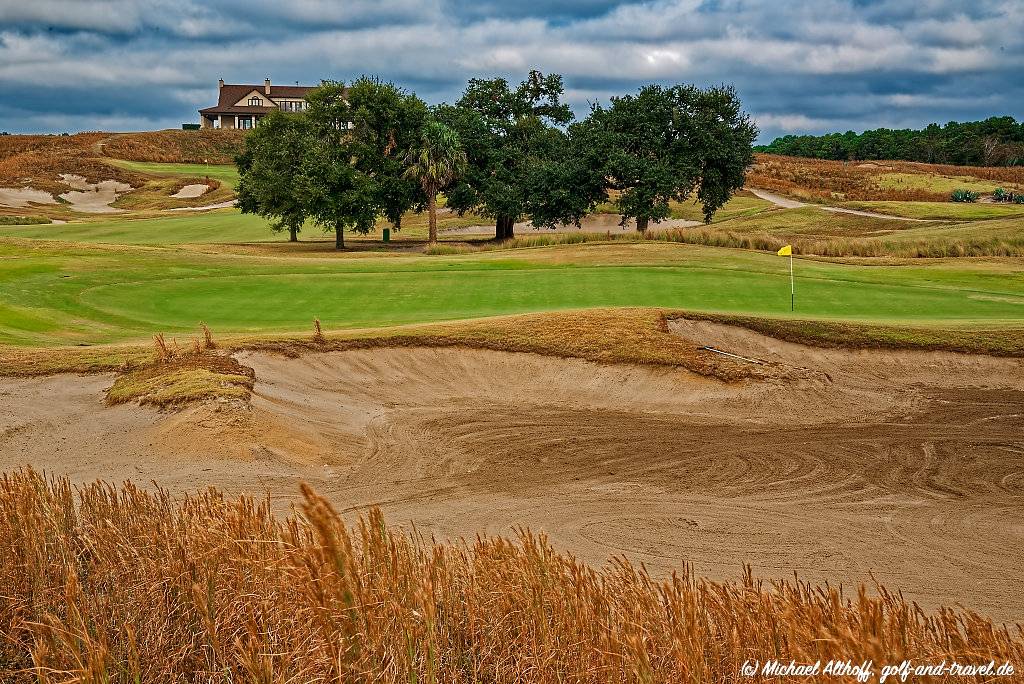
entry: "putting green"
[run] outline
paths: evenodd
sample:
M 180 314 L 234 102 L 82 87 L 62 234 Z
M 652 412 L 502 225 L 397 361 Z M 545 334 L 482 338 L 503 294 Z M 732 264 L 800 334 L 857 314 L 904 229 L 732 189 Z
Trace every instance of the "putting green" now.
M 306 330 L 315 316 L 330 328 L 369 327 L 527 312 L 613 306 L 651 306 L 764 315 L 789 315 L 788 260 L 763 253 L 671 244 L 569 246 L 445 257 L 282 258 L 276 259 L 200 254 L 175 250 L 50 246 L 45 243 L 0 241 L 0 343 L 34 346 L 109 342 L 144 338 L 153 333 L 193 330 L 201 320 L 219 333 Z M 916 266 L 856 266 L 797 260 L 798 314 L 811 317 L 890 322 L 991 324 L 1019 322 L 1024 316 L 1024 283 L 1019 266 L 1003 262 L 976 264 L 953 262 Z

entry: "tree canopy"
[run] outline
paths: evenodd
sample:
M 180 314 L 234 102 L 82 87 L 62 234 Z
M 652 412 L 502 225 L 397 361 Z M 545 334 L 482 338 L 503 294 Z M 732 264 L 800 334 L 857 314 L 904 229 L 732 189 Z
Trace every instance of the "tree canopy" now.
M 810 135 L 787 135 L 776 139 L 766 146 L 759 146 L 756 150 L 775 154 L 835 160 L 898 160 L 959 165 L 993 166 L 1024 165 L 1024 122 L 1019 123 L 1011 116 L 1001 116 L 974 122 L 949 122 L 943 126 L 933 123 L 921 130 L 881 128 L 862 132 L 832 133 L 818 136 Z
M 428 242 L 433 245 L 437 240 L 436 203 L 438 193 L 449 185 L 464 172 L 466 164 L 466 155 L 462 148 L 457 134 L 454 129 L 430 117 L 423 126 L 420 140 L 408 153 L 406 159 L 407 167 L 403 177 L 413 180 L 419 184 L 426 197 L 429 215 L 428 226 Z
M 536 190 L 557 177 L 557 166 L 567 147 L 565 127 L 573 118 L 571 108 L 561 100 L 564 92 L 561 76 L 533 71 L 513 90 L 505 79 L 471 79 L 457 105 L 438 107 L 437 117 L 458 132 L 467 156 L 466 174 L 447 192 L 448 206 L 461 213 L 471 211 L 495 219 L 497 239 L 512 237 L 515 222 L 524 217 L 534 219 L 536 225 L 551 225 L 559 220 L 576 221 L 580 213 L 558 211 L 565 202 L 549 202 L 550 196 Z
M 756 127 L 742 111 L 735 91 L 727 87 L 701 89 L 688 85 L 665 87 L 649 84 L 636 94 L 612 98 L 607 108 L 595 103 L 588 119 L 571 130 L 575 149 L 584 155 L 585 161 L 581 166 L 606 179 L 606 186 L 617 193 L 616 204 L 623 220 L 635 219 L 638 230 L 644 231 L 650 222 L 669 218 L 669 201 L 683 201 L 693 195 L 702 204 L 705 222 L 743 185 L 746 167 L 752 162 L 752 144 L 757 134 Z
M 505 79 L 471 79 L 457 103 L 429 108 L 416 95 L 376 79 L 363 77 L 350 84 L 327 80 L 307 95 L 308 108 L 297 113 L 272 112 L 247 137 L 247 151 L 239 157 L 241 209 L 273 219 L 275 230 L 288 229 L 293 240 L 307 219 L 334 233 L 336 248 L 344 248 L 344 232 L 368 233 L 381 218 L 400 228 L 403 213 L 428 208 L 430 242 L 437 240 L 436 198 L 443 189 L 450 208 L 494 218 L 496 239 L 512 238 L 516 221 L 527 219 L 540 228 L 577 223 L 612 193 L 624 221 L 634 217 L 640 229 L 669 215 L 669 202 L 694 197 L 703 204 L 705 221 L 742 185 L 756 131 L 730 87 L 702 89 L 687 85 L 643 87 L 637 94 L 613 98 L 607 107 L 595 104 L 586 120 L 576 122 L 563 96 L 562 78 L 533 70 L 515 89 Z
M 312 135 L 312 143 L 303 162 L 303 195 L 310 215 L 327 230 L 334 230 L 337 249 L 344 247 L 344 230 L 365 234 L 373 229 L 380 215 L 399 229 L 403 213 L 425 203 L 425 197 L 418 183 L 404 175 L 406 155 L 418 140 L 427 114 L 426 105 L 418 98 L 389 83 L 364 77 L 347 87 L 341 82 L 325 82 L 309 95 L 306 115 Z
M 238 204 L 242 212 L 259 215 L 270 220 L 273 231 L 288 230 L 291 241 L 297 241 L 297 235 L 309 214 L 308 206 L 303 197 L 301 171 L 311 143 L 309 128 L 304 118 L 273 111 L 259 126 L 247 135 L 245 151 L 235 159 L 241 175 L 237 189 Z

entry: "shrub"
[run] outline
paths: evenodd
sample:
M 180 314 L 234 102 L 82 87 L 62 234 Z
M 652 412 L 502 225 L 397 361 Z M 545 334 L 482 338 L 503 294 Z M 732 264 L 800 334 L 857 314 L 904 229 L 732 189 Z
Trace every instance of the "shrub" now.
M 994 201 L 999 202 L 1009 201 L 1010 197 L 1012 197 L 1012 193 L 1007 193 L 1001 188 L 997 188 L 993 193 L 992 197 Z
M 957 189 L 952 192 L 950 199 L 951 201 L 955 202 L 972 203 L 977 201 L 979 197 L 979 193 L 964 189 Z

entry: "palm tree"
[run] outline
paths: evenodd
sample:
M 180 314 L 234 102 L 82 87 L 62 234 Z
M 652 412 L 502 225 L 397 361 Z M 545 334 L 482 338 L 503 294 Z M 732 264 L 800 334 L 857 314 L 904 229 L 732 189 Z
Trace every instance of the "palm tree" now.
M 437 240 L 436 202 L 438 193 L 449 185 L 463 172 L 467 161 L 458 136 L 454 130 L 437 120 L 430 119 L 425 123 L 419 145 L 410 151 L 405 160 L 408 167 L 404 175 L 418 181 L 427 197 L 427 204 L 429 220 L 429 243 L 434 244 Z

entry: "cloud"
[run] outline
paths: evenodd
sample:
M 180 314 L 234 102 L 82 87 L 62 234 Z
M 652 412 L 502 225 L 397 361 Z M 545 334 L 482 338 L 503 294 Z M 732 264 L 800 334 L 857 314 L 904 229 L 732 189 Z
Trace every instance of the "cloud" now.
M 591 101 L 634 90 L 646 82 L 732 83 L 762 128 L 762 141 L 781 133 L 923 125 L 930 122 L 1008 114 L 1023 118 L 1024 15 L 1013 0 L 931 0 L 909 3 L 898 0 L 822 0 L 818 2 L 738 0 L 569 0 L 526 3 L 459 0 L 91 0 L 0 0 L 0 86 L 9 96 L 0 108 L 0 130 L 27 131 L 172 126 L 197 119 L 196 109 L 212 104 L 219 76 L 231 82 L 316 82 L 325 77 L 347 80 L 369 73 L 398 82 L 432 102 L 455 99 L 469 77 L 503 76 L 517 82 L 530 67 L 563 74 L 570 103 L 582 115 Z

